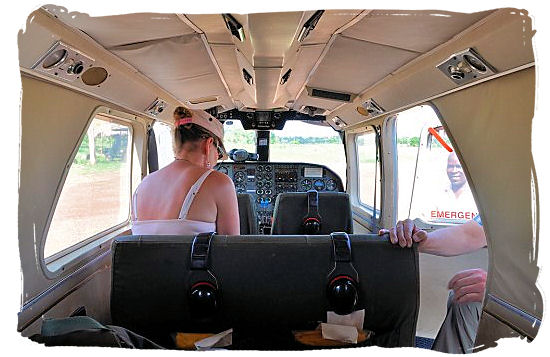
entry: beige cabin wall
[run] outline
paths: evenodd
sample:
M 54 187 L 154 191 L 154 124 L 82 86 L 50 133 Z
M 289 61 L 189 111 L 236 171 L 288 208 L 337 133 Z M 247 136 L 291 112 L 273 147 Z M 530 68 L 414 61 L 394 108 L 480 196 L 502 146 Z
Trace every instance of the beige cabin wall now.
M 531 149 L 531 134 L 535 97 L 535 69 L 530 68 L 452 94 L 433 101 L 438 110 L 462 162 L 483 221 L 489 249 L 489 264 L 487 293 L 499 298 L 541 320 L 543 309 L 541 295 L 535 284 L 538 275 L 536 234 L 533 223 L 537 213 L 533 208 L 532 181 L 534 167 Z
M 23 74 L 22 81 L 21 131 L 20 160 L 19 205 L 18 212 L 19 246 L 23 279 L 22 306 L 90 261 L 101 252 L 87 255 L 76 264 L 56 274 L 49 273 L 43 261 L 43 250 L 47 226 L 70 164 L 71 157 L 97 108 L 105 106 L 115 110 L 121 110 L 115 106 L 80 93 Z M 141 180 L 141 176 L 144 172 L 145 159 L 146 119 L 135 117 L 131 122 L 134 141 L 132 191 Z

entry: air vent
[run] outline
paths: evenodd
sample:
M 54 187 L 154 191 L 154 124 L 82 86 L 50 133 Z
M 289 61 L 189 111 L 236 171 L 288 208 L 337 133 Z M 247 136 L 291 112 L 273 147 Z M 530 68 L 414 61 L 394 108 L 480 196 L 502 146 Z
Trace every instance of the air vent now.
M 347 102 L 351 102 L 355 96 L 354 94 L 335 92 L 321 89 L 313 88 L 306 87 L 309 96 L 314 97 L 320 98 L 340 101 Z
M 374 101 L 375 100 L 371 98 L 368 100 L 359 107 L 357 107 L 357 111 L 362 115 L 367 116 L 376 116 L 382 114 L 384 111 L 384 109 Z
M 251 74 L 243 68 L 242 70 L 244 81 L 250 85 L 253 85 L 253 78 Z
M 156 116 L 163 112 L 165 110 L 166 106 L 166 102 L 163 100 L 159 98 L 157 98 L 147 109 L 146 107 L 145 113 L 149 114 L 150 115 Z
M 311 116 L 320 115 L 324 115 L 324 114 L 326 110 L 324 109 L 313 106 L 302 106 L 300 110 L 302 113 L 306 113 Z
M 340 118 L 336 116 L 331 119 L 335 125 L 341 129 L 345 128 L 347 125 L 347 123 L 345 122 Z
M 233 36 L 237 38 L 240 42 L 244 42 L 245 38 L 244 29 L 242 25 L 230 14 L 222 14 L 222 16 L 225 22 L 226 26 L 230 31 Z
M 323 14 L 325 10 L 317 10 L 306 22 L 302 28 L 298 37 L 298 42 L 303 42 L 304 40 L 309 34 L 316 26 L 319 20 Z
M 32 68 L 37 71 L 48 75 L 57 78 L 72 82 L 79 78 L 82 73 L 87 69 L 93 66 L 94 60 L 90 57 L 71 47 L 59 41 L 58 41 L 36 62 Z
M 470 48 L 461 52 L 454 54 L 445 61 L 438 65 L 437 68 L 441 71 L 456 84 L 463 84 L 473 80 L 488 76 L 496 73 L 496 70 L 479 55 L 473 48 Z
M 280 83 L 282 85 L 283 85 L 287 82 L 290 77 L 292 70 L 290 69 L 289 68 L 281 78 Z

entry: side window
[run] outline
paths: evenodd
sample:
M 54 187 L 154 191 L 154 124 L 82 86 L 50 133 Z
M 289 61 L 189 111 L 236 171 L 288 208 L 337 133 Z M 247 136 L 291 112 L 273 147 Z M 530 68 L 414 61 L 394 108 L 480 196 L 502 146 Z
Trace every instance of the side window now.
M 361 204 L 368 207 L 371 210 L 377 209 L 376 210 L 373 215 L 375 218 L 379 217 L 380 211 L 380 192 L 381 188 L 380 183 L 380 166 L 379 155 L 377 155 L 377 145 L 376 134 L 372 131 L 356 135 L 356 150 L 358 158 L 359 184 L 359 199 Z
M 170 126 L 164 123 L 156 121 L 153 126 L 157 148 L 159 169 L 164 167 L 171 163 L 174 159 L 173 143 L 172 136 L 172 130 Z
M 126 222 L 129 218 L 130 196 L 131 131 L 130 127 L 102 116 L 97 115 L 92 121 L 80 145 L 71 165 L 62 190 L 60 194 L 48 232 L 45 244 L 44 257 L 47 258 L 94 236 Z
M 466 176 L 457 156 L 434 110 L 429 106 L 418 106 L 398 114 L 396 126 L 397 137 L 398 179 L 398 220 L 418 218 L 429 223 L 461 223 L 474 218 L 478 211 L 467 181 Z

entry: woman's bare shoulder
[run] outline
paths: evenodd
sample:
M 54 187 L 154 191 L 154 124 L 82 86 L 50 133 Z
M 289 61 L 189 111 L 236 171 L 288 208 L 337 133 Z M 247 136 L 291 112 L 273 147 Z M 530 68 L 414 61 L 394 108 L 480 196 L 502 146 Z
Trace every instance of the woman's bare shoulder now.
M 211 183 L 223 186 L 233 186 L 233 182 L 229 176 L 218 171 L 214 170 L 209 175 L 209 179 L 210 183 Z

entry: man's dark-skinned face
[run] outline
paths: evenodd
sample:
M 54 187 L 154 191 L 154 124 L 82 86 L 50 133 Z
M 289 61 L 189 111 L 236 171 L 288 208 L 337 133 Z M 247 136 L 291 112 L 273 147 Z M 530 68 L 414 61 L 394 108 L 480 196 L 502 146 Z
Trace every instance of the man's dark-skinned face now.
M 467 181 L 464 172 L 460 163 L 455 153 L 454 152 L 449 155 L 448 159 L 447 168 L 447 173 L 449 180 L 451 184 L 451 187 L 454 192 L 458 191 Z

